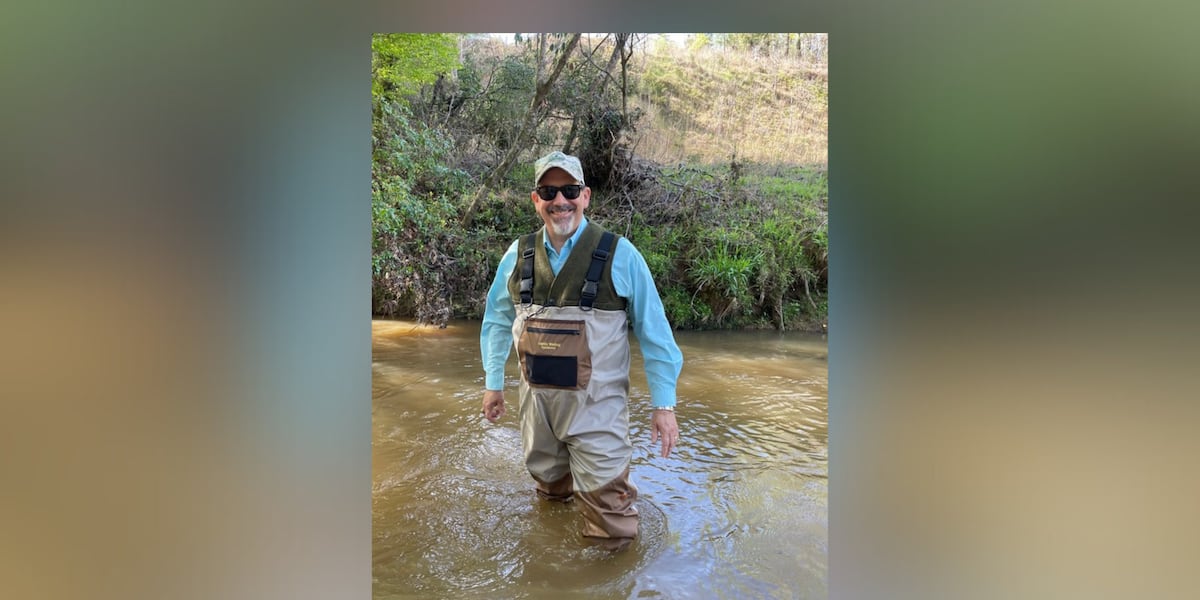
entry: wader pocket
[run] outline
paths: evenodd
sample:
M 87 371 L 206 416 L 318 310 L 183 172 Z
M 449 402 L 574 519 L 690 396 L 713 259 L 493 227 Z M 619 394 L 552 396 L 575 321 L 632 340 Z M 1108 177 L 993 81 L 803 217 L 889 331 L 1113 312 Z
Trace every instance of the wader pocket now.
M 577 388 L 577 359 L 573 357 L 526 355 L 529 371 L 528 380 L 530 384 L 548 386 Z
M 590 380 L 591 366 L 584 321 L 562 321 L 542 319 L 529 319 L 525 323 L 518 345 L 519 356 L 526 381 L 532 386 L 585 390 Z

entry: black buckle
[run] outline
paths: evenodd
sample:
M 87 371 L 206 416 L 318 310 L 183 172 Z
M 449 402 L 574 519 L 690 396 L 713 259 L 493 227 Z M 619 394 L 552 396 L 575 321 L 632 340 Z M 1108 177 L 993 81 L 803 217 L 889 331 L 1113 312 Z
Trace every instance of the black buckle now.
M 586 281 L 583 287 L 581 295 L 585 297 L 593 298 L 597 296 L 598 288 L 597 282 L 590 281 Z
M 609 252 L 601 248 L 597 248 L 593 253 L 593 258 L 602 261 L 606 261 L 609 256 Z

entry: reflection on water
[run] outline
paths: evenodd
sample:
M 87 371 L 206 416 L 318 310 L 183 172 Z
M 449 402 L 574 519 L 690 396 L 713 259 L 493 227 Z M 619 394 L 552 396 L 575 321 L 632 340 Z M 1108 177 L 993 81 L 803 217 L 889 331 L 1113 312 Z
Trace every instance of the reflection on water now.
M 635 347 L 631 399 L 631 435 L 635 446 L 631 477 L 640 490 L 641 537 L 627 552 L 611 554 L 583 544 L 578 534 L 580 519 L 575 507 L 537 501 L 522 463 L 520 435 L 516 425 L 516 360 L 510 358 L 507 394 L 509 412 L 499 424 L 487 423 L 479 413 L 483 381 L 476 322 L 458 322 L 445 329 L 423 328 L 404 321 L 373 322 L 373 585 L 375 598 L 825 598 L 827 577 L 827 346 L 820 337 L 770 332 L 676 332 L 686 362 L 678 388 L 681 443 L 669 459 L 659 457 L 649 438 L 649 397 L 639 353 Z

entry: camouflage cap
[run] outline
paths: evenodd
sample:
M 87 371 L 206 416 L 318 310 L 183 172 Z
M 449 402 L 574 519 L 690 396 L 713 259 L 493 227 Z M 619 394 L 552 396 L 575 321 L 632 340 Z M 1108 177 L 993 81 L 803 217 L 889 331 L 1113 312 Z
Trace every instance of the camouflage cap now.
M 535 186 L 537 186 L 541 178 L 550 168 L 560 168 L 576 179 L 581 185 L 585 185 L 582 168 L 580 161 L 577 157 L 565 154 L 559 151 L 555 151 L 548 154 L 537 160 L 535 164 Z

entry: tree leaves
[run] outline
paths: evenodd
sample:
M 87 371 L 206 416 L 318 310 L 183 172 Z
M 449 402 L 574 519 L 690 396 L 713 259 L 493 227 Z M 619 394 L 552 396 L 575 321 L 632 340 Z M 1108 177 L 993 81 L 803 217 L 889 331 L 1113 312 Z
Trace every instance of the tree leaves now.
M 372 90 L 374 99 L 399 99 L 418 92 L 422 86 L 436 81 L 438 76 L 452 72 L 460 67 L 458 56 L 458 34 L 400 34 L 377 34 L 372 37 Z

